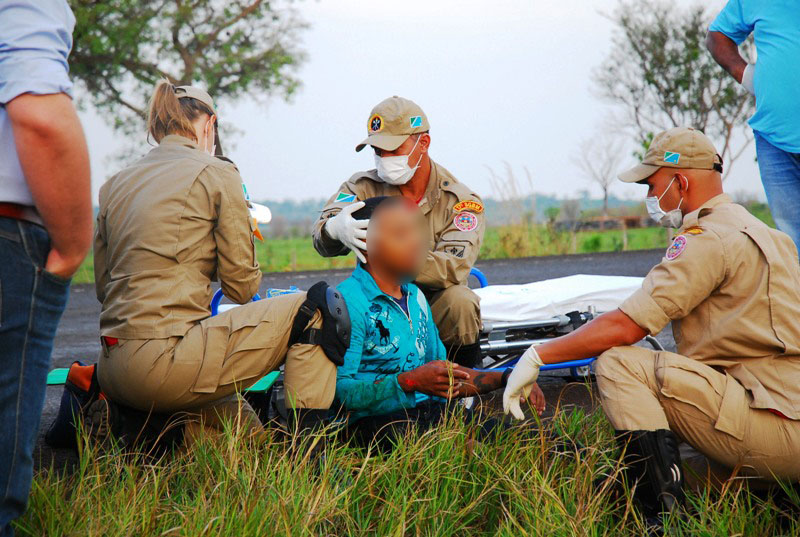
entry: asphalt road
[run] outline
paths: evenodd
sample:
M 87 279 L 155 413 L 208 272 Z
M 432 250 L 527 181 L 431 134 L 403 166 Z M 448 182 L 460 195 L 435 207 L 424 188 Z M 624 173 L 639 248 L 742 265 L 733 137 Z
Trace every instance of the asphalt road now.
M 577 274 L 644 276 L 660 259 L 663 254 L 662 249 L 630 252 L 587 254 L 483 261 L 477 264 L 492 284 L 519 284 Z M 81 284 L 72 287 L 68 304 L 57 333 L 52 359 L 53 367 L 66 367 L 75 360 L 94 362 L 100 349 L 98 327 L 99 304 L 96 299 L 93 285 Z M 323 280 L 336 285 L 349 275 L 350 270 L 330 270 L 265 274 L 262 284 L 262 292 L 268 287 L 285 288 L 294 285 L 305 290 L 318 281 Z M 543 379 L 542 386 L 550 401 L 560 400 L 566 404 L 592 405 L 593 399 L 584 387 L 565 389 L 563 381 L 556 379 Z M 57 410 L 62 387 L 48 387 L 41 428 L 45 430 L 53 420 Z M 52 456 L 60 460 L 65 454 L 52 453 L 43 443 L 40 435 L 38 458 L 43 464 L 49 464 Z M 671 331 L 667 329 L 657 338 L 668 348 L 674 348 Z

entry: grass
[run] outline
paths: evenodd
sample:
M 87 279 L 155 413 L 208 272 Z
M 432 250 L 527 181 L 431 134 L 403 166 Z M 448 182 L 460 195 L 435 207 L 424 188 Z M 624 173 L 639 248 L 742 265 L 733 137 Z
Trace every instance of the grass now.
M 550 231 L 546 226 L 501 226 L 487 229 L 479 259 L 498 259 L 573 253 L 585 253 L 607 251 L 622 251 L 624 242 L 621 229 L 598 232 L 577 232 L 574 238 L 571 233 Z M 259 263 L 264 272 L 280 272 L 350 268 L 354 267 L 354 255 L 325 258 L 316 253 L 310 237 L 304 238 L 267 238 L 264 242 L 256 241 L 256 250 Z M 627 250 L 666 248 L 668 239 L 666 231 L 657 227 L 627 230 L 628 239 Z M 74 283 L 93 283 L 93 257 L 90 252 L 74 277 Z
M 240 536 L 370 535 L 393 536 L 637 536 L 644 534 L 642 523 L 629 502 L 611 500 L 609 481 L 596 491 L 594 481 L 618 473 L 610 429 L 600 410 L 588 415 L 579 409 L 557 412 L 554 420 L 543 427 L 591 446 L 580 452 L 556 453 L 546 435 L 527 436 L 520 428 L 510 430 L 490 442 L 472 443 L 470 430 L 455 419 L 428 433 L 409 435 L 391 455 L 382 455 L 332 439 L 321 462 L 291 455 L 286 443 L 271 437 L 263 439 L 248 438 L 229 429 L 219 436 L 202 438 L 192 448 L 156 460 L 95 449 L 84 441 L 78 462 L 72 469 L 44 469 L 35 476 L 29 508 L 16 527 L 19 536 L 55 535 L 86 537 L 106 535 L 165 536 L 235 535 Z M 738 486 L 728 486 L 723 491 L 689 495 L 689 517 L 669 521 L 669 535 L 797 535 L 800 529 L 797 519 L 780 524 L 780 510 L 770 501 L 759 500 Z

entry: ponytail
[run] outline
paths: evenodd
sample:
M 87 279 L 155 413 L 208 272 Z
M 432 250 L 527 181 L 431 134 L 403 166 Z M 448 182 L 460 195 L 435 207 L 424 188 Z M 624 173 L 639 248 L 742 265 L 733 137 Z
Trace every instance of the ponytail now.
M 198 142 L 192 122 L 202 113 L 210 115 L 215 113 L 195 98 L 178 98 L 174 87 L 168 80 L 162 79 L 157 84 L 150 101 L 147 122 L 148 133 L 158 144 L 167 135 L 175 133 Z

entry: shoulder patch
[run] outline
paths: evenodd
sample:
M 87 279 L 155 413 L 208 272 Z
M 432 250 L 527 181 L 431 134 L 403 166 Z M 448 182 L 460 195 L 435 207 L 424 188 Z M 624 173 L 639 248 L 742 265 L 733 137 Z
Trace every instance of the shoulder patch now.
M 478 214 L 482 213 L 484 210 L 484 206 L 479 201 L 471 200 L 466 200 L 456 203 L 453 207 L 453 211 L 457 213 L 464 211 L 471 211 Z
M 685 249 L 687 244 L 687 240 L 684 235 L 680 235 L 674 238 L 672 244 L 668 248 L 666 252 L 665 256 L 667 260 L 672 260 L 678 257 Z
M 474 230 L 478 227 L 478 218 L 474 213 L 465 211 L 457 214 L 454 219 L 454 224 L 456 228 L 463 232 L 470 232 Z
M 337 203 L 348 203 L 352 202 L 356 200 L 355 194 L 349 194 L 345 192 L 340 191 L 337 195 L 334 201 Z

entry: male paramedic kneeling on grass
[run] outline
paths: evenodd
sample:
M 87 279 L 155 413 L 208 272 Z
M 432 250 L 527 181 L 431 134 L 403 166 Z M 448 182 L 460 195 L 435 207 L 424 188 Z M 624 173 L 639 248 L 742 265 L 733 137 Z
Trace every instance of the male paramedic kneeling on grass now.
M 361 201 L 375 196 L 402 196 L 419 205 L 426 222 L 427 254 L 425 263 L 415 280 L 430 302 L 434 319 L 451 360 L 468 367 L 475 367 L 481 360 L 479 337 L 481 325 L 478 296 L 466 286 L 469 273 L 478 256 L 484 233 L 484 208 L 480 198 L 429 156 L 430 139 L 428 119 L 420 107 L 410 100 L 395 96 L 383 101 L 374 107 L 367 122 L 368 137 L 356 147 L 356 152 L 369 145 L 374 149 L 376 169 L 356 173 L 328 200 L 312 232 L 315 249 L 323 256 L 345 255 L 352 249 L 362 262 L 364 256 L 367 221 L 353 218 L 352 213 L 362 206 Z
M 691 128 L 675 128 L 656 135 L 641 164 L 619 176 L 622 181 L 648 185 L 647 211 L 665 227 L 680 228 L 662 261 L 646 276 L 643 286 L 614 311 L 605 314 L 568 335 L 528 350 L 510 375 L 504 398 L 505 410 L 521 416 L 517 397 L 537 378 L 540 365 L 597 356 L 597 382 L 603 408 L 625 449 L 628 483 L 638 482 L 635 495 L 647 517 L 654 517 L 679 505 L 684 495 L 678 440 L 683 440 L 716 463 L 748 476 L 797 480 L 800 476 L 800 269 L 797 250 L 788 235 L 768 227 L 722 193 L 721 161 L 708 137 Z M 679 354 L 631 346 L 646 335 L 659 333 L 671 320 Z
M 287 404 L 296 411 L 289 414 L 303 429 L 324 418 L 334 397 L 336 368 L 350 339 L 345 304 L 338 305 L 345 316 L 338 319 L 328 308 L 339 295 L 320 283 L 307 292 L 249 303 L 209 318 L 212 280 L 218 278 L 225 296 L 240 304 L 248 303 L 257 291 L 262 275 L 255 257 L 252 226 L 239 173 L 232 163 L 216 156 L 215 109 L 212 98 L 202 89 L 159 82 L 151 101 L 148 121 L 149 133 L 158 144 L 142 159 L 118 173 L 101 187 L 94 255 L 97 295 L 102 304 L 100 323 L 103 349 L 98 366 L 98 383 L 111 400 L 140 410 L 167 413 L 182 411 L 199 416 L 205 425 L 218 426 L 220 417 L 236 416 L 239 408 L 236 394 L 285 362 Z M 250 406 L 242 403 L 251 427 L 258 429 L 258 419 Z M 337 327 L 347 333 L 340 339 L 330 337 Z
M 347 413 L 349 434 L 363 445 L 376 440 L 379 448 L 386 450 L 409 429 L 426 430 L 439 424 L 447 413 L 447 399 L 476 395 L 501 388 L 507 376 L 499 372 L 477 371 L 446 361 L 446 353 L 433 320 L 431 310 L 422 292 L 411 282 L 425 262 L 425 220 L 415 203 L 402 197 L 379 197 L 365 199 L 365 206 L 353 214 L 356 218 L 369 219 L 367 263 L 358 265 L 352 276 L 337 287 L 346 298 L 352 325 L 352 337 L 342 365 L 338 370 L 336 391 L 337 401 Z M 534 384 L 530 401 L 540 413 L 544 408 L 544 395 Z M 496 420 L 485 420 L 479 424 L 486 434 L 499 424 Z

